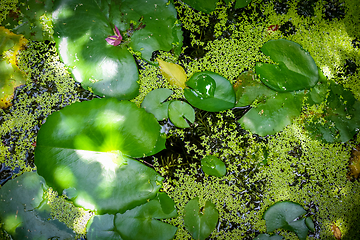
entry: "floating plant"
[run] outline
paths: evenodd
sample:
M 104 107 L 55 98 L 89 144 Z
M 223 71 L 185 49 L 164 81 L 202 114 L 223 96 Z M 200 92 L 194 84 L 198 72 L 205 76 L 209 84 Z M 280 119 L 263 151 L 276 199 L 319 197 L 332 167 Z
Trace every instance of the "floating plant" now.
M 267 209 L 264 213 L 263 218 L 266 222 L 267 233 L 272 232 L 279 228 L 282 228 L 286 230 L 295 232 L 300 240 L 305 240 L 309 230 L 314 231 L 314 226 L 313 221 L 309 217 L 298 219 L 298 218 L 306 213 L 302 206 L 297 203 L 292 202 L 288 201 L 281 201 L 283 202 L 278 202 L 273 205 Z
M 218 221 L 218 211 L 215 206 L 211 201 L 207 201 L 204 207 L 200 209 L 199 204 L 199 199 L 196 197 L 188 202 L 185 207 L 184 212 L 184 221 L 186 229 L 190 232 L 193 238 L 197 240 L 203 240 L 208 237 L 215 228 Z
M 72 230 L 58 220 L 51 218 L 49 206 L 46 204 L 46 200 L 43 197 L 47 187 L 44 179 L 35 172 L 26 172 L 17 178 L 10 181 L 0 188 L 0 219 L 3 224 L 3 228 L 16 240 L 29 239 L 48 239 L 53 238 L 70 239 L 74 239 L 75 235 Z
M 131 240 L 135 239 L 142 240 L 172 240 L 176 232 L 177 228 L 169 224 L 168 224 L 158 220 L 175 217 L 178 215 L 173 200 L 168 197 L 165 193 L 159 193 L 155 198 L 144 204 L 136 207 L 121 214 L 111 215 L 107 214 L 94 216 L 87 224 L 87 239 L 92 240 L 99 240 L 116 239 Z
M 160 188 L 163 178 L 152 169 L 133 159 L 130 157 L 141 157 L 154 154 L 165 147 L 163 139 L 160 135 L 160 126 L 154 116 L 143 109 L 128 101 L 119 101 L 113 98 L 103 98 L 90 101 L 72 104 L 49 116 L 46 122 L 41 128 L 38 134 L 37 143 L 35 151 L 35 162 L 38 173 L 46 179 L 48 185 L 60 193 L 64 190 L 69 189 L 73 191 L 73 200 L 76 205 L 101 213 L 110 213 L 123 212 L 139 205 L 154 197 Z
M 187 3 L 188 4 L 195 9 L 209 14 L 210 13 L 216 9 L 216 6 L 219 1 L 220 0 L 184 0 L 183 2 Z M 252 0 L 235 0 L 235 4 L 235 8 L 242 8 L 248 5 Z M 229 0 L 225 0 L 225 3 L 228 4 L 231 2 L 234 2 L 234 1 Z
M 90 87 L 96 94 L 121 99 L 131 99 L 138 95 L 139 91 L 138 78 L 138 71 L 133 55 L 129 52 L 128 47 L 140 52 L 143 59 L 149 61 L 153 51 L 158 50 L 168 51 L 182 46 L 182 32 L 180 26 L 177 22 L 177 14 L 173 4 L 165 0 L 134 1 L 130 0 L 123 1 L 115 0 L 105 2 L 73 0 L 69 1 L 59 0 L 54 3 L 53 17 L 54 21 L 54 36 L 60 56 L 65 64 L 69 67 L 75 80 L 81 83 L 83 87 Z M 109 45 L 109 42 L 114 36 L 118 40 Z
M 188 81 L 186 82 L 187 88 L 184 89 L 184 93 L 185 97 L 189 102 L 193 106 L 200 109 L 211 112 L 217 112 L 229 109 L 234 107 L 235 103 L 235 94 L 232 86 L 228 80 L 220 75 L 213 72 L 205 71 L 203 72 L 194 73 Z
M 206 174 L 218 177 L 221 177 L 225 175 L 226 173 L 226 166 L 223 161 L 222 161 L 218 158 L 212 155 L 208 155 L 201 159 L 201 167 L 202 169 Z

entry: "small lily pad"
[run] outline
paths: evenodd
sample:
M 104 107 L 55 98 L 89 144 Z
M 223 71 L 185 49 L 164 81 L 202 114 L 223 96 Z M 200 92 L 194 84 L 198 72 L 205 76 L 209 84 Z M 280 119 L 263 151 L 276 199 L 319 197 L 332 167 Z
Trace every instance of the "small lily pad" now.
M 195 121 L 195 112 L 193 108 L 187 103 L 182 101 L 172 101 L 169 106 L 169 117 L 171 122 L 176 126 L 180 128 L 185 128 L 190 127 L 188 123 L 185 119 L 192 123 Z
M 184 89 L 184 93 L 185 97 L 189 102 L 193 106 L 200 109 L 211 112 L 217 112 L 229 109 L 234 107 L 235 103 L 235 93 L 233 88 L 229 81 L 225 78 L 218 74 L 208 71 L 194 73 L 191 78 L 186 82 L 187 88 Z
M 218 177 L 221 177 L 225 175 L 226 173 L 226 165 L 218 158 L 212 155 L 206 155 L 201 161 L 201 165 L 202 169 L 206 174 Z
M 200 210 L 198 196 L 188 202 L 185 207 L 184 212 L 184 221 L 186 229 L 190 232 L 193 238 L 197 240 L 203 240 L 208 237 L 215 228 L 218 221 L 218 210 L 216 209 L 214 204 L 209 201 L 206 202 L 205 207 Z
M 306 213 L 306 212 L 301 205 L 290 201 L 281 201 L 283 202 L 278 202 L 273 205 L 267 209 L 264 213 L 263 217 L 266 221 L 267 232 L 272 232 L 279 228 L 283 228 L 283 229 L 295 232 L 298 236 L 300 240 L 305 240 L 309 229 L 305 223 L 305 217 L 295 221 L 293 221 Z
M 261 81 L 266 85 L 276 91 L 285 92 L 308 89 L 315 86 L 319 79 L 318 69 L 313 59 L 308 52 L 303 49 L 299 44 L 285 39 L 280 39 L 276 40 L 271 40 L 265 43 L 261 49 L 264 54 L 271 57 L 274 62 L 278 63 L 278 65 L 258 62 L 255 68 L 257 74 L 260 74 Z
M 172 90 L 164 88 L 160 88 L 152 91 L 146 95 L 141 105 L 141 107 L 145 109 L 148 112 L 153 114 L 158 121 L 161 121 L 168 118 L 168 109 L 170 102 L 164 102 L 173 92 Z

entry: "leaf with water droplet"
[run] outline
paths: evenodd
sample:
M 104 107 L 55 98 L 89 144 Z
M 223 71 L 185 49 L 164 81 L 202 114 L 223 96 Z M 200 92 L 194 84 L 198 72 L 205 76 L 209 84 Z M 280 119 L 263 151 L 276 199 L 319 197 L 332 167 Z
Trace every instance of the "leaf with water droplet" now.
M 221 177 L 225 175 L 226 173 L 226 166 L 223 161 L 222 161 L 218 158 L 212 155 L 206 155 L 201 161 L 201 167 L 202 169 L 206 174 L 218 177 Z
M 229 109 L 234 107 L 235 103 L 235 93 L 233 87 L 227 79 L 216 73 L 208 71 L 194 73 L 191 78 L 186 82 L 187 88 L 184 89 L 184 93 L 185 97 L 189 102 L 193 106 L 200 109 L 211 112 L 216 112 Z

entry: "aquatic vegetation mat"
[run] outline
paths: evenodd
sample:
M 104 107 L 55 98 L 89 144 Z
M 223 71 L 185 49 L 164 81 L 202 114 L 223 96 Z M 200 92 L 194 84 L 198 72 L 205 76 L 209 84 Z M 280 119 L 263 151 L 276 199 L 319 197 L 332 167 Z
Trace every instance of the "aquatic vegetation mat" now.
M 158 0 L 138 1 L 116 0 L 98 1 L 62 0 L 50 1 L 21 0 L 1 2 L 0 17 L 3 40 L 1 62 L 18 71 L 6 73 L 5 82 L 13 84 L 12 75 L 21 74 L 21 86 L 9 87 L 12 97 L 0 112 L 0 238 L 9 239 L 37 238 L 84 239 L 322 239 L 356 239 L 359 233 L 359 165 L 360 125 L 359 38 L 360 10 L 356 0 L 282 1 L 275 0 L 231 1 L 168 1 Z M 41 231 L 43 224 L 48 227 L 49 231 Z

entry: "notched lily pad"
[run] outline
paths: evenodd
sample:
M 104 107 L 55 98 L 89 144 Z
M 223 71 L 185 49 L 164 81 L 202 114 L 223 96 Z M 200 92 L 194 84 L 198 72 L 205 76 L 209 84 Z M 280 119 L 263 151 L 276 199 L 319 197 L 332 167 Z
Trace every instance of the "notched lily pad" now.
M 72 104 L 53 114 L 48 117 L 46 123 L 42 125 L 38 134 L 37 145 L 35 151 L 35 162 L 39 174 L 45 178 L 48 184 L 60 193 L 65 189 L 72 188 L 76 189 L 77 196 L 74 201 L 75 205 L 103 213 L 123 212 L 139 205 L 154 197 L 160 188 L 163 178 L 152 169 L 129 157 L 140 157 L 148 155 L 160 150 L 158 146 L 164 147 L 160 131 L 160 126 L 154 116 L 143 109 L 128 101 L 119 101 L 113 98 L 103 98 L 90 101 Z
M 269 88 L 262 83 L 255 80 L 256 76 L 255 72 L 250 71 L 246 71 L 246 72 L 241 73 L 233 87 L 236 95 L 236 107 L 243 107 L 247 106 L 251 104 L 256 100 L 262 101 L 261 100 L 261 98 L 266 98 L 266 96 L 274 95 L 275 91 Z
M 306 118 L 305 121 L 306 127 L 309 131 L 316 138 L 324 140 L 326 142 L 346 142 L 352 138 L 359 131 L 360 125 L 360 102 L 353 96 L 352 92 L 344 88 L 342 85 L 331 82 L 329 88 L 329 93 L 326 100 L 326 105 L 322 114 L 314 114 L 311 122 L 306 122 Z
M 270 40 L 264 44 L 261 50 L 265 55 L 270 56 L 272 60 L 279 65 L 257 62 L 255 68 L 257 74 L 260 74 L 261 81 L 266 85 L 276 91 L 283 92 L 289 92 L 299 90 L 308 89 L 315 86 L 319 79 L 318 69 L 313 59 L 308 52 L 307 52 L 297 43 L 284 39 L 280 39 L 276 40 Z
M 71 229 L 67 228 L 65 224 L 60 222 L 57 220 L 51 220 L 50 211 L 48 206 L 43 198 L 46 189 L 45 180 L 35 172 L 26 172 L 20 176 L 7 182 L 0 190 L 0 219 L 3 224 L 3 228 L 16 240 L 31 239 L 50 239 L 54 238 L 69 239 L 74 239 L 75 235 Z
M 122 214 L 111 215 L 105 214 L 107 215 L 94 216 L 87 225 L 87 237 L 89 240 L 116 239 L 131 240 L 135 239 L 142 240 L 167 240 L 173 238 L 177 229 L 177 228 L 169 224 L 159 221 L 159 219 L 163 219 L 175 217 L 177 216 L 174 201 L 168 197 L 165 193 L 159 193 L 156 198 L 148 202 L 133 209 L 129 210 Z
M 304 94 L 302 90 L 301 92 L 275 93 L 272 95 L 267 96 L 262 102 L 258 103 L 256 107 L 251 108 L 238 122 L 240 123 L 242 127 L 248 130 L 261 136 L 271 135 L 283 130 L 287 125 L 291 124 L 294 118 L 300 115 L 302 106 L 302 102 Z
M 195 120 L 195 112 L 193 108 L 187 103 L 182 101 L 172 101 L 169 106 L 169 117 L 171 122 L 176 126 L 180 128 L 186 128 L 190 127 L 187 121 L 185 120 L 188 120 L 192 124 Z
M 218 158 L 212 155 L 206 155 L 201 161 L 201 167 L 202 169 L 206 174 L 218 177 L 223 177 L 226 173 L 226 166 L 223 161 L 222 161 Z
M 187 88 L 184 89 L 184 95 L 191 105 L 197 108 L 207 111 L 212 112 L 216 112 L 229 109 L 234 107 L 235 103 L 235 93 L 233 88 L 229 81 L 225 78 L 216 73 L 205 71 L 193 74 L 191 78 L 186 82 Z
M 305 221 L 310 222 L 307 224 L 311 225 L 310 221 L 312 222 L 311 218 L 302 218 L 295 221 L 298 218 L 306 213 L 302 206 L 296 203 L 289 201 L 281 201 L 283 202 L 278 202 L 273 205 L 267 209 L 264 213 L 263 217 L 266 221 L 267 232 L 272 232 L 279 228 L 282 228 L 286 230 L 295 232 L 300 240 L 305 240 L 309 229 Z
M 166 99 L 170 97 L 173 92 L 172 90 L 164 88 L 160 88 L 152 91 L 146 95 L 141 105 L 141 107 L 145 109 L 148 112 L 153 114 L 158 121 L 161 121 L 168 118 L 168 109 L 170 102 L 164 102 Z
M 208 237 L 215 228 L 218 221 L 218 210 L 216 209 L 214 204 L 209 201 L 206 202 L 205 207 L 200 210 L 198 196 L 188 202 L 185 207 L 184 212 L 184 221 L 186 229 L 190 232 L 193 238 L 199 240 L 203 240 Z

